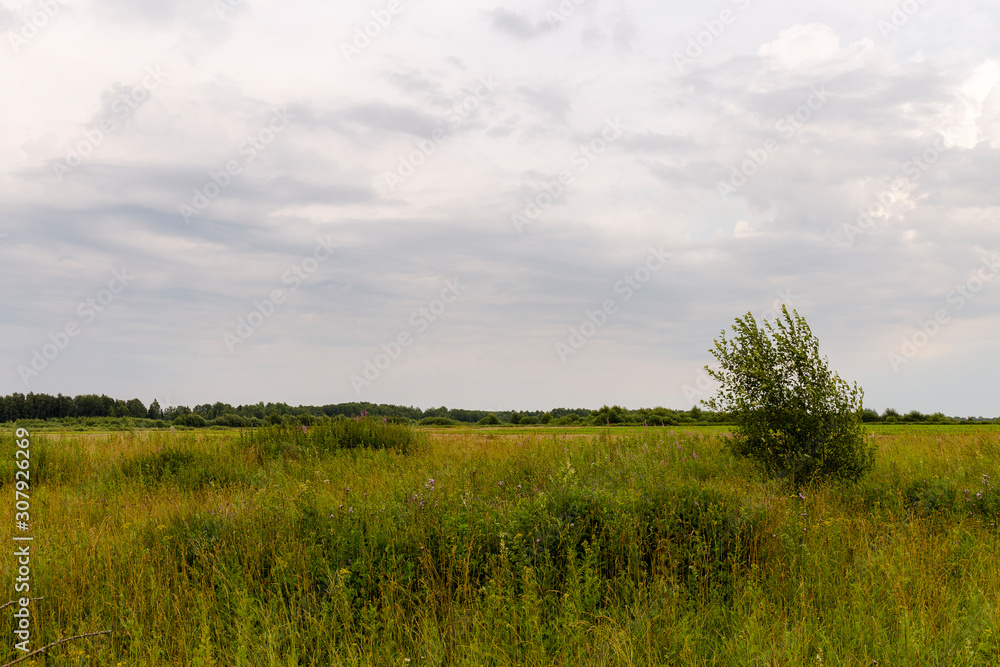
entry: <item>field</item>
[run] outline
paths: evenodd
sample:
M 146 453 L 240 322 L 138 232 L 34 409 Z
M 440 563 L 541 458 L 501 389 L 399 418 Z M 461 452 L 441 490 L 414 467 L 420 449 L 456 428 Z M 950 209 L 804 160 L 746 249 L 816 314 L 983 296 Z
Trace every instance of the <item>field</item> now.
M 991 426 L 877 427 L 872 434 L 878 446 L 876 470 L 860 482 L 794 490 L 763 478 L 724 451 L 726 428 L 506 429 L 411 429 L 372 424 L 373 441 L 360 434 L 344 448 L 320 428 L 278 427 L 251 432 L 215 431 L 80 433 L 32 431 L 32 575 L 33 649 L 64 636 L 110 629 L 112 634 L 62 644 L 34 663 L 56 665 L 896 665 L 1000 665 L 1000 491 L 1000 429 Z M 9 516 L 13 519 L 14 437 L 9 427 L 0 439 L 0 476 Z M 0 562 L 12 599 L 17 560 L 7 547 Z M 20 657 L 7 640 L 0 662 Z M 13 637 L 13 621 L 5 611 L 1 632 Z M 11 520 L 4 522 L 8 544 L 14 532 Z

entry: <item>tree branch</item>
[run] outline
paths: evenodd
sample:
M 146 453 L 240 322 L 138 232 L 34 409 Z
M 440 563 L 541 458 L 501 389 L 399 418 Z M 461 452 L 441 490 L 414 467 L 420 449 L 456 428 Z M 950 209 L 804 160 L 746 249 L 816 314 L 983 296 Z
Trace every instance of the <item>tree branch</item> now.
M 60 639 L 25 655 L 13 661 L 6 663 L 0 667 L 9 667 L 58 645 L 78 639 L 102 635 L 109 634 L 113 631 L 105 630 Z

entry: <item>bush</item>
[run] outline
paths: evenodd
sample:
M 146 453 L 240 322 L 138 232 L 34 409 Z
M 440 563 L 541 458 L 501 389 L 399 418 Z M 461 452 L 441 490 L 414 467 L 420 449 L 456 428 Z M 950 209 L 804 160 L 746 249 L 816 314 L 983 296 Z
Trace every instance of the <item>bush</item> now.
M 797 486 L 815 480 L 827 478 L 857 478 L 874 466 L 874 446 L 866 441 L 862 427 L 863 391 L 855 384 L 849 385 L 827 367 L 827 360 L 819 355 L 818 342 L 801 316 L 782 307 L 782 314 L 773 325 L 765 320 L 763 329 L 759 328 L 750 313 L 736 321 L 732 328 L 737 333 L 734 340 L 728 340 L 724 330 L 712 351 L 722 368 L 716 370 L 706 367 L 707 372 L 721 384 L 717 395 L 704 403 L 714 410 L 729 412 L 737 426 L 728 446 L 732 453 L 755 462 L 768 473 L 788 479 Z
M 491 413 L 481 419 L 477 423 L 481 425 L 496 425 L 500 424 L 500 420 L 495 415 Z
M 211 424 L 221 426 L 237 428 L 245 427 L 249 425 L 246 419 L 234 413 L 229 413 L 220 416 L 212 420 Z
M 279 424 L 266 426 L 243 434 L 239 445 L 244 449 L 254 450 L 258 461 L 273 458 L 297 458 L 301 453 L 320 452 L 324 453 L 344 449 L 393 449 L 403 453 L 417 450 L 425 441 L 425 436 L 407 424 L 394 424 L 383 418 L 368 416 L 350 418 L 339 416 L 321 421 L 310 427 L 297 424 Z
M 460 424 L 456 421 L 445 417 L 427 417 L 416 422 L 420 425 L 449 426 Z
M 133 479 L 150 486 L 170 483 L 184 489 L 198 489 L 211 484 L 222 486 L 246 483 L 247 477 L 245 469 L 239 462 L 235 463 L 222 457 L 214 457 L 201 452 L 194 452 L 174 447 L 167 447 L 158 452 L 142 455 L 122 463 L 120 467 L 121 474 L 127 479 Z
M 206 427 L 209 423 L 201 416 L 193 413 L 190 413 L 179 416 L 172 422 L 176 425 L 186 426 L 199 428 Z

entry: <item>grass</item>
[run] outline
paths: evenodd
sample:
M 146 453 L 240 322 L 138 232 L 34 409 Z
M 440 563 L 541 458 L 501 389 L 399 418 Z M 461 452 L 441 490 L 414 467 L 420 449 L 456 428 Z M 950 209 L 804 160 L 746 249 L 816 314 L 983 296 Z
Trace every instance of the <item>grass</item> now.
M 994 427 L 900 427 L 894 432 L 872 429 L 878 450 L 876 470 L 860 482 L 805 489 L 800 497 L 724 453 L 725 428 L 505 429 L 419 429 L 343 421 L 338 425 L 234 431 L 124 432 L 100 434 L 32 434 L 32 585 L 35 647 L 68 635 L 111 628 L 112 635 L 53 648 L 48 665 L 441 665 L 888 664 L 994 665 L 1000 662 L 1000 553 L 998 549 L 1000 430 Z M 0 437 L 0 483 L 13 503 L 13 436 Z M 8 548 L 2 558 L 3 572 L 16 572 L 15 560 Z M 0 659 L 17 657 L 9 641 Z M 13 637 L 9 615 L 0 624 Z

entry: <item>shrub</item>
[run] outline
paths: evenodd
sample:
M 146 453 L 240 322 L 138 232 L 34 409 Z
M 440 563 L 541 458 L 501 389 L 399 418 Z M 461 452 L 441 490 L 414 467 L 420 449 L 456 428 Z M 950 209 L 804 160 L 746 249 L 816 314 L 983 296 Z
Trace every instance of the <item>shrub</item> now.
M 445 417 L 427 417 L 416 422 L 420 425 L 448 426 L 457 425 L 460 423 Z
M 366 416 L 350 418 L 338 416 L 331 419 L 322 420 L 309 427 L 297 424 L 280 424 L 265 426 L 242 435 L 240 442 L 241 448 L 255 450 L 258 461 L 279 457 L 296 458 L 300 453 L 317 452 L 330 452 L 342 449 L 393 449 L 405 453 L 419 448 L 424 443 L 424 436 L 408 424 L 393 424 L 385 418 Z
M 773 325 L 765 319 L 762 330 L 749 313 L 734 323 L 735 339 L 728 341 L 724 329 L 712 352 L 721 366 L 718 370 L 706 367 L 707 372 L 721 384 L 717 395 L 704 403 L 713 410 L 729 412 L 737 427 L 728 447 L 732 453 L 753 461 L 770 474 L 788 479 L 796 486 L 822 478 L 858 478 L 874 465 L 874 446 L 868 443 L 863 433 L 862 414 L 863 391 L 855 384 L 851 386 L 827 368 L 827 360 L 819 355 L 818 342 L 801 316 L 782 307 L 782 314 Z
M 214 425 L 238 428 L 248 426 L 248 423 L 246 419 L 234 413 L 227 413 L 216 418 L 210 422 Z
M 500 424 L 500 420 L 494 414 L 490 413 L 477 422 L 481 425 L 496 425 Z
M 180 416 L 175 419 L 173 423 L 177 425 L 200 428 L 208 426 L 208 422 L 200 415 L 192 413 L 188 413 Z

